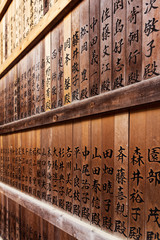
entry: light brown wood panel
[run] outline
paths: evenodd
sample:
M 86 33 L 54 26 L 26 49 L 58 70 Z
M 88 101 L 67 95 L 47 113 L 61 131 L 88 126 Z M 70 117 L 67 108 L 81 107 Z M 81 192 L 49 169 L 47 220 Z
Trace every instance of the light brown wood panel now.
M 114 127 L 114 212 L 115 210 L 114 217 L 114 226 L 113 224 L 115 234 L 121 238 L 122 239 L 127 239 L 128 231 L 128 133 L 129 128 L 128 130 L 129 125 L 128 124 L 129 116 L 127 112 L 123 112 L 125 113 L 116 114 L 115 116 Z
M 146 111 L 140 110 L 142 111 L 130 111 L 130 126 L 129 149 L 129 173 L 128 171 L 129 177 L 129 230 L 129 237 L 132 239 L 134 236 L 134 231 L 136 236 L 140 239 L 145 239 L 145 223 L 146 219 L 145 214 L 146 216 L 145 210 L 146 182 L 146 171 L 145 173 L 147 157 L 146 148 Z

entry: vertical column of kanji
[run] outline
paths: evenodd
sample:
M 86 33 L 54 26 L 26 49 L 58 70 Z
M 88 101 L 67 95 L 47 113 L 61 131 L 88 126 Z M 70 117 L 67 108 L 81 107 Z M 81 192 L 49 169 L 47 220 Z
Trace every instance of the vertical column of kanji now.
M 11 13 L 10 20 L 10 55 L 13 51 L 13 33 L 14 35 L 13 30 L 13 19 L 15 8 L 14 10 L 14 5 L 13 1 L 10 5 L 10 15 Z
M 67 122 L 65 126 L 65 135 L 66 147 L 68 154 L 67 152 L 66 161 L 66 165 L 65 180 L 66 184 L 65 195 L 65 210 L 70 213 L 73 213 L 73 157 L 74 159 L 77 155 L 75 157 L 74 153 L 72 143 L 73 145 L 73 129 L 72 122 Z M 68 151 L 69 149 L 70 151 L 70 152 Z
M 5 60 L 5 15 L 2 19 L 3 31 L 3 63 Z
M 145 111 L 136 112 L 132 111 L 130 115 L 130 124 L 129 155 L 129 234 L 129 238 L 138 239 L 140 240 L 145 239 L 145 207 L 144 203 L 145 191 L 145 163 L 146 155 L 145 157 L 146 152 L 145 148 L 146 130 L 146 115 Z
M 11 50 L 10 45 L 11 47 L 10 43 L 11 35 L 10 36 L 11 24 L 11 5 L 10 5 L 7 11 L 8 12 L 7 17 L 8 26 L 7 29 L 7 39 L 8 37 L 7 42 L 7 46 L 8 44 L 7 51 L 7 57 L 9 57 L 11 52 Z
M 22 35 L 23 33 L 23 37 L 21 38 L 25 39 L 26 37 L 26 16 L 27 18 L 26 13 L 26 9 L 27 11 L 26 6 L 26 0 L 22 0 L 22 22 L 23 28 L 22 33 L 23 31 Z
M 47 141 L 47 170 L 46 174 L 47 180 L 46 188 L 47 192 L 46 195 L 47 199 L 46 199 L 48 203 L 52 203 L 52 129 L 53 128 L 49 127 L 47 129 L 46 127 Z
M 69 13 L 64 19 L 64 25 L 63 23 L 64 31 L 64 50 L 63 54 L 64 60 L 64 105 L 71 103 L 71 13 Z
M 41 180 L 42 182 L 41 175 L 41 131 L 42 130 L 38 129 L 36 131 L 36 146 L 37 162 L 37 171 L 36 176 L 37 188 L 36 186 L 37 190 L 37 194 L 36 195 L 38 199 L 41 199 L 41 182 L 42 184 Z
M 13 25 L 13 38 L 12 51 L 12 53 L 15 48 L 16 38 L 16 34 L 17 30 L 16 27 L 17 25 L 16 20 L 16 16 L 15 16 L 17 9 L 17 1 L 15 1 L 17 0 L 13 1 L 13 15 L 12 13 L 13 18 L 12 19 L 13 23 L 12 27 Z
M 102 203 L 101 207 L 102 221 L 102 227 L 108 231 L 113 231 L 114 213 L 114 158 L 113 154 L 114 144 L 114 117 L 112 114 L 111 116 L 103 117 L 102 120 L 102 162 L 101 169 L 102 173 L 101 178 L 102 176 Z
M 57 26 L 53 31 L 52 29 L 51 36 L 51 108 L 54 109 L 57 107 L 57 100 L 58 82 L 58 67 L 59 53 L 58 49 L 59 51 L 59 26 Z
M 97 95 L 100 93 L 100 1 L 98 0 L 92 1 L 94 0 L 90 0 L 90 31 L 89 29 L 90 38 L 89 49 L 90 47 L 89 54 L 90 63 L 89 68 L 90 74 L 89 78 L 90 84 L 89 82 L 90 92 L 90 97 Z
M 33 23 L 34 27 L 38 24 L 39 20 L 38 4 L 38 0 L 33 0 Z
M 31 54 L 31 115 L 35 115 L 36 113 L 36 85 L 35 70 L 35 60 L 36 62 L 35 48 L 33 49 L 32 50 L 30 54 Z
M 40 97 L 41 95 L 40 100 L 40 112 L 44 112 L 45 110 L 45 39 L 43 39 L 40 43 Z
M 30 30 L 32 30 L 34 26 L 34 14 L 33 16 L 34 12 L 33 9 L 34 11 L 34 0 L 30 0 Z M 42 0 L 42 1 L 43 1 L 44 0 Z
M 17 66 L 17 81 L 16 79 L 17 83 L 17 120 L 21 119 L 20 118 L 20 63 L 18 63 Z
M 30 31 L 30 0 L 26 0 L 25 7 L 26 5 L 26 11 L 25 24 L 26 30 L 25 28 L 26 37 L 27 37 Z
M 31 133 L 32 132 L 28 131 L 23 134 L 27 135 L 25 137 L 25 142 L 27 153 L 25 160 L 25 175 L 24 173 L 25 177 L 25 193 L 30 194 L 32 193 L 30 191 L 32 187 L 31 185 L 32 173 L 32 156 L 31 141 Z
M 4 111 L 3 107 L 3 103 L 2 105 L 3 101 L 3 85 L 2 80 L 1 78 L 0 85 L 0 100 L 1 104 L 0 107 L 0 125 L 4 124 L 3 123 L 3 109 Z
M 32 193 L 31 193 L 35 198 L 37 195 L 37 156 L 36 141 L 36 130 L 32 130 L 30 133 L 31 135 L 31 139 L 32 155 L 32 165 L 30 170 L 32 173 L 32 181 L 31 179 Z
M 39 114 L 40 112 L 41 104 L 40 97 L 41 99 L 40 90 L 41 92 L 40 85 L 40 42 L 35 48 L 35 58 L 36 56 L 35 65 L 35 89 L 36 87 L 35 92 L 36 90 L 35 98 L 36 110 L 36 114 Z
M 27 101 L 28 103 L 27 108 L 28 112 L 27 110 L 27 116 L 29 117 L 31 116 L 32 104 L 32 91 L 31 93 L 32 87 L 32 80 L 31 82 L 32 78 L 32 73 L 31 69 L 32 65 L 31 66 L 32 62 L 32 56 L 31 51 L 29 54 L 28 52 L 27 59 Z
M 51 67 L 50 62 L 51 64 L 50 57 L 50 43 L 51 37 L 50 32 L 45 38 L 45 111 L 49 111 L 51 108 Z
M 66 185 L 65 180 L 66 164 L 67 152 L 65 138 L 65 125 L 63 124 L 58 126 L 58 145 L 59 149 L 58 166 L 58 178 L 59 182 L 58 189 L 58 206 L 63 209 L 65 209 L 65 193 Z
M 7 181 L 6 182 L 9 186 L 10 178 L 10 164 L 9 166 L 10 160 L 10 155 L 9 151 L 10 147 L 9 149 L 10 139 L 10 135 L 7 135 L 6 138 L 6 171 Z
M 160 59 L 157 53 L 159 50 L 159 43 L 160 39 L 159 34 L 160 29 L 159 24 L 159 14 L 160 2 L 156 0 L 144 0 L 143 3 L 143 51 L 142 68 L 143 68 L 142 72 L 142 76 L 144 80 L 150 78 L 157 76 L 160 74 Z
M 56 125 L 52 127 L 52 148 L 53 152 L 52 159 L 52 204 L 58 206 L 58 191 L 59 181 L 58 170 L 59 166 L 58 164 L 59 148 L 59 144 L 57 140 L 59 137 L 59 127 Z
M 46 173 L 47 167 L 47 142 L 46 129 L 42 128 L 44 129 L 41 129 L 41 199 L 44 201 L 46 201 L 46 194 L 47 178 L 47 171 Z
M 79 5 L 72 11 L 71 16 L 72 31 L 71 34 L 71 43 L 72 47 L 71 58 L 71 66 L 72 70 L 71 77 L 71 87 L 72 101 L 75 101 L 80 99 L 80 92 L 79 94 L 80 88 L 80 5 Z
M 115 210 L 114 219 L 114 232 L 122 238 L 120 239 L 125 239 L 127 238 L 128 230 L 128 135 L 129 127 L 128 123 L 129 119 L 128 113 L 120 113 L 122 114 L 118 114 L 115 116 L 114 129 L 114 162 L 114 212 Z
M 7 11 L 4 16 L 5 20 L 5 61 L 7 59 L 8 55 L 8 11 Z
M 19 70 L 20 86 L 20 118 L 21 120 L 24 116 L 24 94 L 23 90 L 24 84 L 24 68 L 21 66 L 24 66 L 24 58 L 18 63 L 19 65 Z
M 49 8 L 49 0 L 43 0 L 43 8 L 44 12 L 43 13 L 44 15 L 48 12 Z
M 57 89 L 57 107 L 60 107 L 64 105 L 64 53 L 63 49 L 64 39 L 64 22 L 62 21 L 57 28 L 59 28 L 59 46 L 58 51 L 59 51 L 58 68 L 58 76 L 57 80 L 58 78 Z
M 101 178 L 102 174 L 101 169 L 102 158 L 101 154 L 102 146 L 102 140 L 101 136 L 102 128 L 102 123 L 101 118 L 96 118 L 91 121 L 91 183 L 90 181 L 91 187 L 91 223 L 95 225 L 100 227 L 102 226 L 101 211 L 101 206 L 102 194 L 101 196 L 102 188 Z
M 4 108 L 5 106 L 4 113 L 4 123 L 7 123 L 8 115 L 7 113 L 9 112 L 7 112 L 8 110 L 7 102 L 8 104 L 7 99 L 7 75 L 5 75 L 4 78 Z
M 79 49 L 80 55 L 80 99 L 85 99 L 89 97 L 89 45 L 90 47 L 89 40 L 89 31 L 90 27 L 89 20 L 89 0 L 84 0 L 80 5 L 80 32 L 79 36 L 80 40 L 80 51 Z
M 5 163 L 6 165 L 6 158 L 5 160 L 6 157 L 6 153 L 5 152 L 6 148 L 5 150 L 6 145 L 5 138 L 6 140 L 6 136 L 3 136 L 3 182 L 6 183 L 6 168 Z
M 81 137 L 82 139 L 81 133 L 82 135 L 81 128 L 81 121 L 78 120 L 73 122 L 73 144 L 72 142 L 73 150 L 73 214 L 79 217 L 81 217 L 81 155 L 75 152 L 77 148 L 81 149 Z M 69 145 L 67 148 L 67 152 L 69 152 Z
M 113 1 L 109 1 L 101 0 L 100 7 L 100 87 L 101 93 L 103 93 L 111 90 L 112 68 L 112 47 L 113 35 L 112 31 L 113 31 L 112 27 L 113 17 L 113 11 L 112 9 L 113 5 Z
M 44 1 L 43 0 L 39 0 L 38 6 L 39 16 L 39 20 L 41 20 L 41 18 L 42 18 L 44 14 L 43 15 L 44 11 L 43 7 L 44 5 Z
M 2 238 L 2 193 L 0 193 L 0 235 Z
M 2 64 L 2 21 L 0 21 L 0 64 Z
M 0 136 L 0 181 L 3 182 L 3 150 L 2 147 L 3 149 L 2 140 L 2 136 Z M 1 203 L 1 202 L 0 201 L 0 203 Z
M 24 103 L 23 108 L 24 108 L 23 112 L 23 116 L 25 119 L 28 115 L 28 95 L 27 97 L 28 90 L 27 85 L 28 87 L 27 79 L 28 81 L 27 76 L 27 67 L 28 57 L 28 53 L 24 58 L 24 65 L 23 70 L 24 68 L 23 73 L 24 71 L 23 76 L 23 82 L 24 80 L 23 89 L 23 99 Z
M 22 150 L 21 163 L 21 191 L 24 192 L 25 190 L 25 176 L 26 162 L 27 158 L 28 146 L 26 146 L 26 133 L 22 132 L 24 133 L 21 133 Z M 17 137 L 18 139 L 18 133 L 16 133 L 16 138 L 18 141 Z M 17 141 L 16 143 L 16 148 L 17 146 Z M 18 165 L 18 162 L 17 163 Z
M 137 0 L 131 1 L 133 0 L 128 0 L 127 3 L 127 7 L 126 32 L 126 44 L 127 48 L 126 57 L 126 85 L 132 84 L 138 82 L 142 80 L 142 1 Z
M 9 238 L 8 233 L 8 199 L 4 194 L 4 235 L 6 240 L 10 240 L 9 239 L 8 236 Z
M 146 137 L 147 135 L 146 142 L 146 151 L 148 151 L 148 157 L 146 160 L 146 179 L 145 210 L 145 237 L 147 240 L 152 239 L 156 239 L 158 240 L 160 237 L 160 208 L 159 195 L 160 173 L 160 136 L 158 130 L 160 126 L 160 112 L 159 108 L 154 108 L 156 109 L 148 109 L 147 113 L 146 114 Z
M 126 61 L 125 57 L 126 51 L 125 35 L 126 27 L 125 23 L 126 19 L 126 1 L 124 0 L 113 0 L 113 76 L 112 89 L 116 89 L 125 85 L 125 70 L 126 66 L 125 61 Z
M 14 38 L 13 49 L 15 49 L 18 45 L 18 40 L 19 26 L 19 19 L 18 21 L 19 13 L 19 6 L 20 2 L 19 0 L 15 0 L 14 18 L 13 25 L 14 23 L 13 27 L 14 25 L 14 31 L 15 29 L 14 34 Z
M 27 132 L 28 136 L 28 142 L 27 146 L 28 144 L 29 154 L 27 163 L 28 167 L 28 171 L 26 184 L 26 188 L 29 194 L 32 195 L 33 193 L 33 187 L 32 189 L 33 183 L 32 185 L 33 181 L 32 183 L 33 179 L 33 175 L 35 171 L 33 162 L 34 160 L 33 154 L 33 150 L 32 146 L 36 144 L 34 143 L 33 145 L 33 139 L 35 139 L 35 133 L 33 133 L 34 130 L 30 131 Z M 27 186 L 27 184 L 28 185 L 28 189 Z M 28 184 L 27 183 L 28 181 Z
M 20 45 L 21 44 L 24 37 L 23 34 L 23 23 L 24 25 L 23 18 L 23 0 L 18 1 L 20 2 L 19 7 L 18 15 L 19 27 L 18 41 L 18 45 Z
M 13 67 L 11 73 L 11 117 L 10 121 L 13 122 L 14 120 L 14 83 L 15 71 L 15 67 Z
M 14 186 L 15 171 L 15 134 L 12 134 L 11 137 L 12 144 L 11 155 L 11 178 L 10 185 L 13 186 Z
M 84 221 L 90 222 L 91 220 L 91 190 L 91 183 L 90 179 L 91 173 L 90 171 L 91 167 L 91 159 L 90 161 L 91 155 L 91 123 L 90 119 L 86 119 L 81 122 L 81 146 L 77 145 L 80 147 L 78 148 L 77 149 L 77 155 L 80 155 L 81 159 L 81 184 L 81 204 L 82 208 L 81 212 L 81 216 Z

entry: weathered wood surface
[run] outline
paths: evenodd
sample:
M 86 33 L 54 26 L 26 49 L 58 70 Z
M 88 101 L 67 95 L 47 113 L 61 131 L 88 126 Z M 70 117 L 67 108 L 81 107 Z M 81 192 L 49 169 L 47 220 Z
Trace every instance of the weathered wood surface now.
M 6 61 L 1 65 L 0 70 L 0 78 L 24 56 L 45 36 L 67 13 L 68 12 L 70 12 L 73 7 L 77 5 L 76 4 L 80 2 L 79 0 L 65 0 L 57 1 L 52 7 L 44 16 L 36 26 L 32 29 L 28 35 L 21 44 L 17 47 Z
M 2 0 L 0 4 L 0 21 L 2 19 L 8 7 L 12 1 L 13 0 Z
M 78 118 L 96 114 L 102 113 L 129 108 L 132 107 L 160 101 L 159 88 L 160 90 L 160 81 L 159 77 L 155 77 L 155 78 L 132 85 L 124 88 L 118 89 L 108 93 L 101 94 L 101 95 L 84 100 L 78 101 L 69 105 L 58 108 L 45 113 L 41 113 L 40 115 L 33 116 L 22 120 L 16 121 L 13 123 L 6 124 L 0 127 L 1 134 L 18 131 L 24 129 L 28 129 L 34 127 L 42 126 L 47 125 L 52 123 L 61 122 L 66 120 Z

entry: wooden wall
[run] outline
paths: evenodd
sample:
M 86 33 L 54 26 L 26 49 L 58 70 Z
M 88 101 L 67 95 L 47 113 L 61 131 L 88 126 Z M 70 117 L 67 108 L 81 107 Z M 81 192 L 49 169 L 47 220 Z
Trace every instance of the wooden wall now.
M 159 11 L 160 3 L 156 0 L 92 0 L 74 1 L 70 0 L 46 1 L 13 1 L 10 5 L 8 0 L 5 7 L 0 6 L 3 10 L 0 15 L 0 156 L 0 235 L 5 239 L 94 239 L 109 239 L 156 240 L 160 239 L 160 208 L 159 197 L 160 171 L 159 167 L 160 159 L 160 140 L 159 127 L 160 109 L 159 105 L 160 97 L 159 93 L 160 85 L 160 62 L 158 53 L 160 40 L 159 33 Z M 34 205 L 35 209 L 28 203 L 27 196 L 34 197 L 29 202 L 36 200 L 50 207 L 51 215 L 43 212 L 43 206 Z M 64 212 L 68 217 L 68 229 L 58 216 L 57 209 L 62 220 Z M 14 194 L 9 194 L 6 186 L 10 186 Z M 69 216 L 73 217 L 75 223 L 69 220 Z M 76 222 L 79 228 L 74 227 Z

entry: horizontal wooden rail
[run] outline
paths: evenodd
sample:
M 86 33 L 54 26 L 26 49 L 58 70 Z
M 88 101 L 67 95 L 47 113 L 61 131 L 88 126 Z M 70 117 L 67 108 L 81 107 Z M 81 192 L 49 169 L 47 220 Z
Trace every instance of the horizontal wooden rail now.
M 160 77 L 155 77 L 155 78 L 148 80 L 119 89 L 94 97 L 84 100 L 78 101 L 69 105 L 64 106 L 50 111 L 24 119 L 0 126 L 0 134 L 4 134 L 13 132 L 21 130 L 30 129 L 30 128 L 44 126 L 50 124 L 78 118 L 83 117 L 89 116 L 97 114 L 104 113 L 116 110 L 124 109 L 128 108 L 156 102 L 160 101 Z
M 2 0 L 2 3 L 0 5 L 0 21 L 2 18 L 9 6 L 12 1 L 13 0 Z
M 90 239 L 95 240 L 101 239 L 102 240 L 120 240 L 120 238 L 118 238 L 107 233 L 76 218 L 55 207 L 54 207 L 36 199 L 13 188 L 0 182 L 0 192 L 6 196 L 10 199 L 14 201 L 18 204 L 26 208 L 50 223 L 79 240 L 86 240 Z
M 81 0 L 59 0 L 59 1 L 55 3 L 51 9 L 46 13 L 40 21 L 34 28 L 35 29 L 31 30 L 27 37 L 23 41 L 21 45 L 16 48 L 9 58 L 0 66 L 0 78 L 2 78 L 14 65 L 32 49 L 49 31 L 63 18 L 66 14 L 70 12 L 77 3 L 81 2 Z

